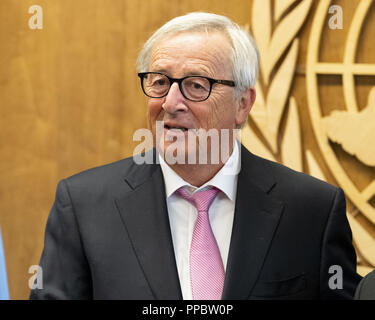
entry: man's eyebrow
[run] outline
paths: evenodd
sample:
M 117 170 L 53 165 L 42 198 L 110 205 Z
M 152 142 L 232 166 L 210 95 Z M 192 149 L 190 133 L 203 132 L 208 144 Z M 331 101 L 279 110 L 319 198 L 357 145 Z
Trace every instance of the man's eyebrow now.
M 184 73 L 183 77 L 194 76 L 198 76 L 209 77 L 203 72 L 189 72 L 185 74 Z M 169 75 L 168 71 L 166 69 L 160 68 L 161 69 L 157 68 L 153 69 L 149 72 L 155 72 L 162 73 L 168 75 Z
M 166 69 L 161 69 L 163 68 L 158 69 L 160 68 L 154 68 L 156 69 L 152 68 L 150 72 L 157 72 L 167 74 L 168 73 Z
M 208 76 L 203 72 L 204 73 L 200 72 L 189 72 L 184 76 Z

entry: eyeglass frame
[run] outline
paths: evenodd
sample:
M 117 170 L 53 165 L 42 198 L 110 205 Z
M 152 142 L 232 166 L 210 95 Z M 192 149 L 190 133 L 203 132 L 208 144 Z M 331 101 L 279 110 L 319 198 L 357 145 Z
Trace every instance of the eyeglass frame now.
M 142 73 L 138 73 L 138 77 L 140 78 L 142 90 L 146 96 L 150 97 L 151 98 L 162 98 L 168 95 L 170 89 L 174 82 L 178 82 L 179 89 L 184 98 L 185 98 L 190 101 L 195 102 L 202 102 L 206 100 L 210 97 L 212 90 L 213 85 L 216 83 L 229 86 L 231 87 L 235 87 L 236 85 L 234 81 L 230 80 L 222 80 L 214 79 L 209 77 L 197 75 L 192 75 L 181 78 L 173 78 L 163 73 L 157 72 L 140 72 Z M 210 89 L 206 98 L 201 100 L 193 100 L 187 97 L 186 96 L 184 92 L 182 87 L 182 83 L 185 79 L 190 78 L 195 78 L 193 77 L 198 77 L 203 78 L 208 80 L 210 84 Z M 143 81 L 143 79 L 149 74 L 159 74 L 164 76 L 168 79 L 170 83 L 169 88 L 165 94 L 159 97 L 154 97 L 147 94 L 144 88 Z

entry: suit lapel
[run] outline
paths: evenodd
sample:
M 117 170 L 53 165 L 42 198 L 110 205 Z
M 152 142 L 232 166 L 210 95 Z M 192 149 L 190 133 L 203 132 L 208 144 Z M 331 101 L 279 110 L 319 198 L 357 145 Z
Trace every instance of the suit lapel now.
M 241 171 L 238 178 L 236 204 L 232 234 L 223 293 L 223 299 L 248 299 L 259 275 L 278 224 L 283 208 L 283 204 L 268 194 L 268 193 L 276 183 L 268 170 L 266 170 L 264 162 L 258 158 L 252 155 L 242 146 L 241 161 Z
M 283 207 L 283 203 L 270 196 L 269 192 L 276 183 L 265 166 L 264 161 L 254 156 L 242 146 L 241 153 L 241 171 L 238 178 L 236 205 L 232 234 L 223 293 L 223 299 L 245 299 L 249 297 L 259 275 L 281 215 Z M 182 298 L 174 252 L 166 204 L 164 183 L 160 166 L 156 165 L 134 165 L 133 170 L 127 175 L 126 181 L 132 189 L 123 197 L 115 201 L 121 217 L 132 243 L 138 260 L 153 293 L 156 299 L 171 300 Z
M 156 165 L 134 165 L 133 170 L 126 178 L 126 182 L 134 189 L 119 200 L 115 200 L 123 222 L 133 245 L 135 253 L 151 289 L 156 299 L 182 299 L 182 295 L 176 266 L 173 246 L 166 204 L 163 178 L 160 166 Z

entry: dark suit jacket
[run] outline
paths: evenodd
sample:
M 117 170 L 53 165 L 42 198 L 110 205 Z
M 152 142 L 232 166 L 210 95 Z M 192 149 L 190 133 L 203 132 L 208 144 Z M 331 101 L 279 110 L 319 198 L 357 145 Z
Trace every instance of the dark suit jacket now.
M 375 270 L 374 270 L 368 274 L 362 279 L 357 288 L 355 294 L 355 299 L 358 300 L 375 300 Z
M 31 299 L 182 299 L 167 211 L 163 176 L 159 164 L 137 165 L 129 158 L 108 165 L 88 170 L 61 181 L 57 187 L 56 199 L 49 216 L 45 236 L 45 244 L 40 263 L 43 270 L 43 289 L 34 289 L 31 293 Z M 298 173 L 283 166 L 255 156 L 241 147 L 241 171 L 239 175 L 233 227 L 222 299 L 352 299 L 360 278 L 356 273 L 356 255 L 352 243 L 351 232 L 346 216 L 344 195 L 342 190 L 304 174 Z M 343 270 L 343 289 L 331 290 L 328 285 L 330 265 L 340 265 Z

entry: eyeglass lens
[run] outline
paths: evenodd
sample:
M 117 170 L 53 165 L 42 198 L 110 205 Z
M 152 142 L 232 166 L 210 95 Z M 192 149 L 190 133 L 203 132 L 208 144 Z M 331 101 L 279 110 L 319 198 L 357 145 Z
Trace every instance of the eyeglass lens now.
M 205 99 L 209 96 L 210 92 L 210 83 L 208 79 L 202 77 L 196 76 L 192 76 L 184 79 L 181 84 L 180 88 L 182 88 L 182 93 L 187 99 L 196 100 L 201 100 Z M 156 98 L 165 96 L 168 92 L 171 85 L 170 80 L 165 75 L 159 74 L 152 74 L 152 73 L 143 78 L 143 85 L 145 92 L 148 96 Z

